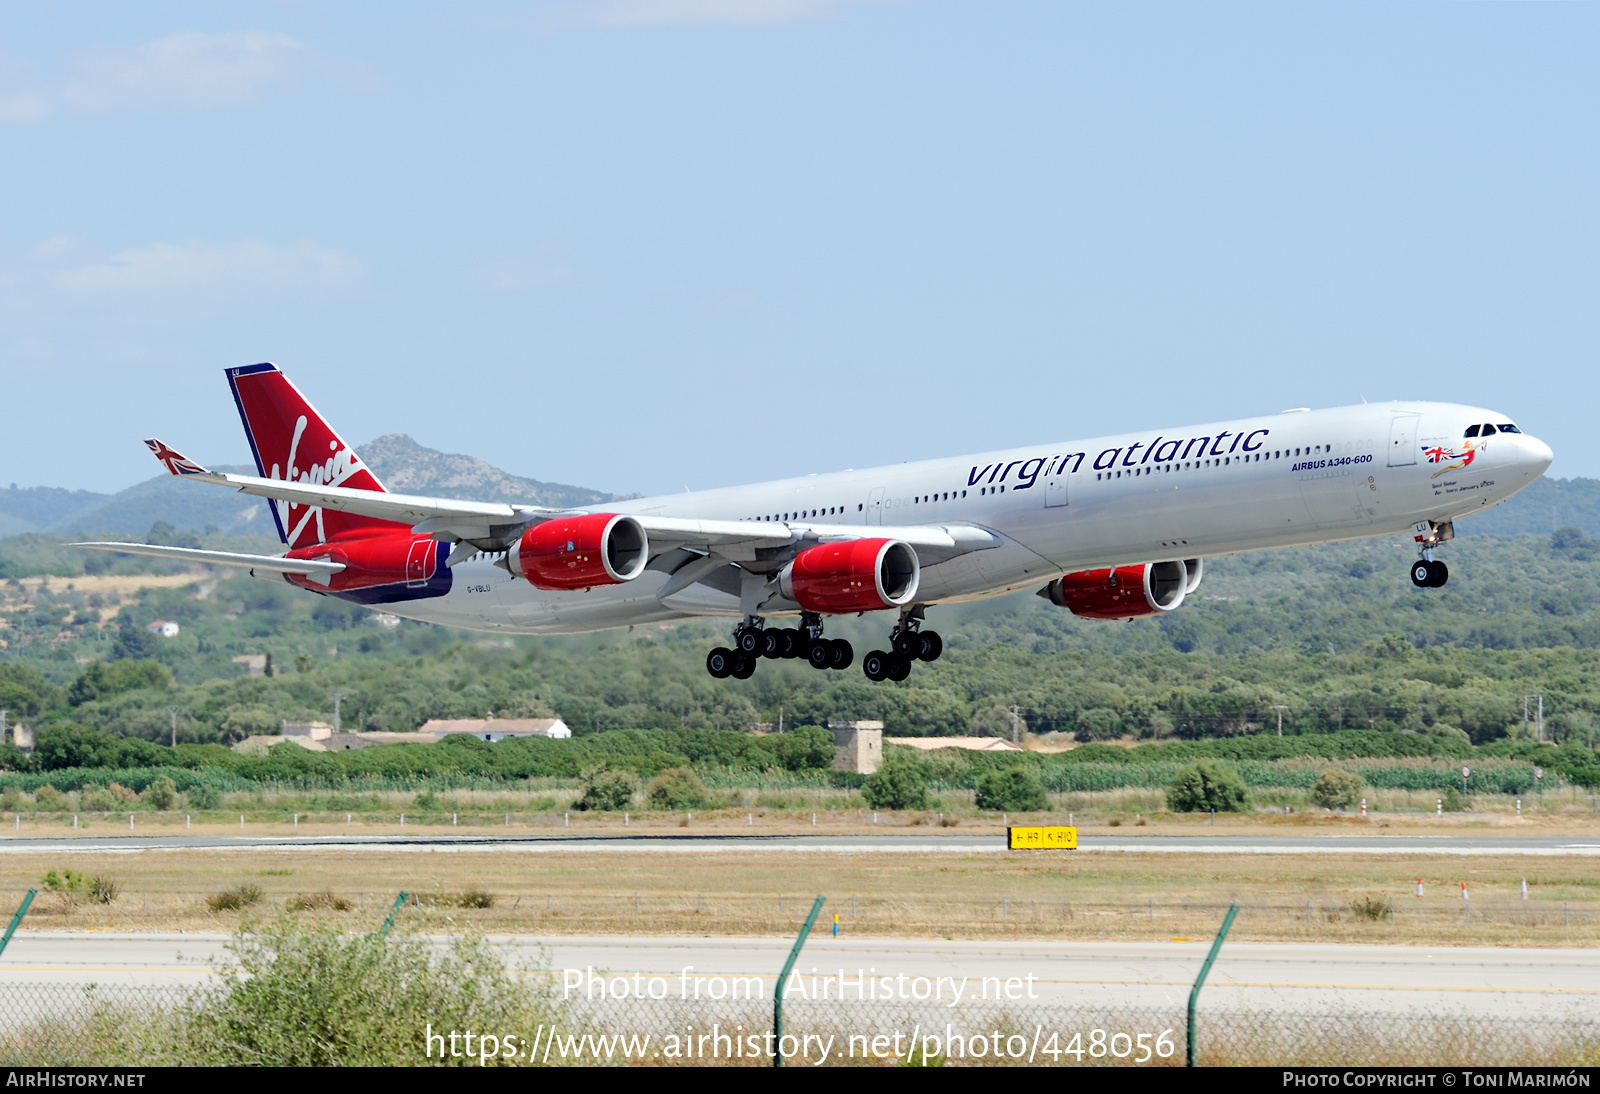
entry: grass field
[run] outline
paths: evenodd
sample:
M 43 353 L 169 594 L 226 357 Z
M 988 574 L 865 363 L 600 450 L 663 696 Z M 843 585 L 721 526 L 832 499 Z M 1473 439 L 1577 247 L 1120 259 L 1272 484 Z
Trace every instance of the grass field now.
M 1162 939 L 1209 936 L 1232 900 L 1244 908 L 1233 935 L 1246 939 L 1490 945 L 1586 945 L 1600 942 L 1600 859 L 1433 856 L 1142 854 L 1106 852 L 943 853 L 837 853 L 732 847 L 671 853 L 567 851 L 214 850 L 31 853 L 0 856 L 0 893 L 9 908 L 50 869 L 68 868 L 115 881 L 119 894 L 110 904 L 95 904 L 88 896 L 41 892 L 26 922 L 35 929 L 228 930 L 247 914 L 268 915 L 293 903 L 360 923 L 380 918 L 401 889 L 417 895 L 410 914 L 502 932 L 786 934 L 792 931 L 814 895 L 824 893 L 851 932 L 917 937 L 1106 937 Z M 260 893 L 241 910 L 212 910 L 217 895 L 243 887 Z M 1521 879 L 1527 878 L 1530 900 L 1519 899 Z M 1459 897 L 1464 880 L 1472 899 Z M 1414 896 L 1420 878 L 1427 895 Z

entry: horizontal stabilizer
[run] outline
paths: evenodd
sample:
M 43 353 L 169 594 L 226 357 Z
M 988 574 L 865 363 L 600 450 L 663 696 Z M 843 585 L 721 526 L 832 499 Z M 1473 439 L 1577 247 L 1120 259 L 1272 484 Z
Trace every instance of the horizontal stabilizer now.
M 324 560 L 294 559 L 282 557 L 121 542 L 82 542 L 69 545 L 74 547 L 208 564 L 229 566 L 293 574 L 318 575 L 339 573 L 346 568 L 344 564 Z

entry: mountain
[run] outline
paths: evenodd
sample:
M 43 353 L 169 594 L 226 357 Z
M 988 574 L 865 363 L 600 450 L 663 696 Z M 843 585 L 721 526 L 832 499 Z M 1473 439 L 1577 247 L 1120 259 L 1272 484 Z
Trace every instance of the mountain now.
M 266 501 L 214 486 L 185 482 L 164 473 L 113 495 L 46 487 L 0 489 L 0 536 L 44 531 L 75 535 L 88 534 L 144 535 L 156 521 L 164 521 L 178 530 L 203 531 L 210 527 L 227 534 L 277 535 Z M 512 475 L 470 456 L 442 453 L 422 446 L 404 434 L 391 434 L 357 447 L 358 452 L 390 490 L 452 498 L 515 502 L 556 507 L 595 504 L 619 499 L 615 495 L 573 486 L 548 483 Z M 255 467 L 219 465 L 215 470 L 254 475 Z

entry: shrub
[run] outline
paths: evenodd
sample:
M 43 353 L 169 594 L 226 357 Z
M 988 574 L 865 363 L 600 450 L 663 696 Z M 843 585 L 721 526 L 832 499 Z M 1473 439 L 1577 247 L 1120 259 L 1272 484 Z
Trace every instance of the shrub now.
M 136 792 L 114 781 L 107 789 L 107 793 L 114 802 L 120 804 L 133 804 L 139 799 Z
M 1393 915 L 1392 903 L 1386 898 L 1368 896 L 1351 902 L 1352 911 L 1357 917 L 1372 920 L 1378 920 L 1391 919 Z
M 142 796 L 143 800 L 159 811 L 168 811 L 176 805 L 178 796 L 176 787 L 172 779 L 166 776 L 160 776 L 147 787 Z
M 1234 770 L 1214 761 L 1202 759 L 1179 770 L 1171 783 L 1166 789 L 1166 797 L 1169 807 L 1176 812 L 1216 811 L 1231 812 L 1242 810 L 1247 805 L 1247 795 L 1243 781 Z
M 868 778 L 862 789 L 863 798 L 872 808 L 891 810 L 927 808 L 927 779 L 922 770 L 913 763 L 903 760 L 890 760 Z
M 232 965 L 180 1012 L 170 1039 L 169 1058 L 149 1061 L 194 1064 L 317 1067 L 354 1066 L 412 1066 L 440 1059 L 437 1036 L 441 1030 L 497 1030 L 503 1035 L 552 1025 L 553 1011 L 533 986 L 539 978 L 522 978 L 506 967 L 503 957 L 478 934 L 456 939 L 447 947 L 437 947 L 428 939 L 391 933 L 386 940 L 375 932 L 351 936 L 330 920 L 298 921 L 285 917 L 265 925 L 254 925 L 228 946 Z M 513 1059 L 489 1050 L 480 1062 L 513 1064 Z M 426 1040 L 429 1029 L 436 1035 L 431 1060 Z M 465 1058 L 440 1062 L 480 1063 Z
M 87 812 L 108 812 L 116 808 L 117 803 L 102 786 L 86 785 L 81 794 L 81 808 Z
M 1359 802 L 1365 781 L 1358 775 L 1335 768 L 1330 768 L 1322 773 L 1311 788 L 1310 797 L 1316 805 L 1329 809 L 1346 809 L 1355 807 Z
M 317 893 L 296 895 L 286 903 L 289 911 L 314 911 L 318 910 L 347 911 L 353 907 L 350 901 L 326 891 Z
M 1045 790 L 1037 775 L 1027 767 L 1018 766 L 1006 770 L 985 772 L 978 777 L 976 787 L 976 806 L 981 809 L 1009 811 L 1033 811 L 1047 808 L 1048 800 Z
M 1441 796 L 1444 810 L 1448 812 L 1459 812 L 1465 810 L 1465 802 L 1460 792 L 1453 787 L 1449 787 L 1444 790 Z
M 264 897 L 263 891 L 258 886 L 243 884 L 234 889 L 210 895 L 206 899 L 207 906 L 214 912 L 231 911 L 238 911 L 259 903 Z
M 572 805 L 576 810 L 615 811 L 625 809 L 631 802 L 638 784 L 632 774 L 625 771 L 601 767 L 587 769 L 582 775 L 583 781 L 582 794 Z
M 45 809 L 57 811 L 64 809 L 67 803 L 66 796 L 49 784 L 44 784 L 34 792 L 36 805 Z
M 100 904 L 112 904 L 118 896 L 120 888 L 115 880 L 99 875 L 90 876 L 68 868 L 59 871 L 49 870 L 40 881 L 46 891 L 61 895 L 69 906 L 86 897 L 90 902 Z
M 222 795 L 219 789 L 204 783 L 193 786 L 186 794 L 187 805 L 196 810 L 207 811 L 220 809 L 222 802 Z
M 652 809 L 676 811 L 690 810 L 703 807 L 709 800 L 708 790 L 698 776 L 690 769 L 681 767 L 665 770 L 648 784 L 645 797 L 647 805 Z

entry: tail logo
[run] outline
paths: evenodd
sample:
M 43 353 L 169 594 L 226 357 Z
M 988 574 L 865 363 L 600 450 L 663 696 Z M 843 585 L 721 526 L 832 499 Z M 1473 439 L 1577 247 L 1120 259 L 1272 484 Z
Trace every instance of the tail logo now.
M 359 459 L 351 448 L 342 445 L 336 437 L 329 441 L 330 454 L 325 461 L 312 463 L 305 469 L 297 468 L 296 463 L 302 438 L 308 425 L 308 417 L 302 414 L 297 419 L 292 435 L 286 471 L 274 462 L 266 478 L 314 485 L 341 486 L 363 468 Z M 312 520 L 316 521 L 316 541 L 325 541 L 322 507 L 274 499 L 273 504 L 279 507 L 284 527 L 294 526 L 287 539 L 292 543 L 299 543 L 301 535 Z M 297 518 L 296 509 L 305 509 Z

